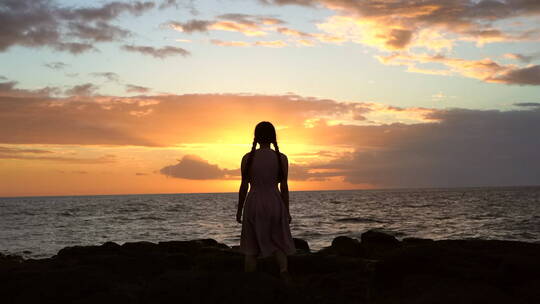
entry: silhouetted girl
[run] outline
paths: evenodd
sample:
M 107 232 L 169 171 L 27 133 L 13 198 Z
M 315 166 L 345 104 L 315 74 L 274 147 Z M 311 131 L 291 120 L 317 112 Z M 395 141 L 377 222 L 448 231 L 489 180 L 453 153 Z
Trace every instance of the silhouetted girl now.
M 288 161 L 287 156 L 279 152 L 274 126 L 270 122 L 262 121 L 255 128 L 255 136 L 251 151 L 242 158 L 241 166 L 242 180 L 239 192 L 239 200 L 236 218 L 242 225 L 240 248 L 245 255 L 245 271 L 250 272 L 256 269 L 257 257 L 263 257 L 274 255 L 278 263 L 282 276 L 288 280 L 287 254 L 296 252 L 289 225 L 291 218 L 289 211 L 289 194 L 287 181 L 288 167 Z M 275 151 L 270 148 L 270 144 L 274 145 Z M 256 150 L 257 142 L 261 147 Z M 250 187 L 248 193 L 248 182 Z M 278 182 L 280 186 L 278 191 Z

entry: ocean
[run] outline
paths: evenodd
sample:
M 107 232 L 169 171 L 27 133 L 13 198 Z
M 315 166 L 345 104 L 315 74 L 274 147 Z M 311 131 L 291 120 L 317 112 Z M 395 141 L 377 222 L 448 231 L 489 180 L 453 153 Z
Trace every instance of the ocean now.
M 370 229 L 379 229 L 392 234 L 398 238 L 415 237 L 438 239 L 466 239 L 475 238 L 540 242 L 540 187 L 512 187 L 508 188 L 478 188 L 383 190 L 317 191 L 290 192 L 290 201 L 292 218 L 291 229 L 293 236 L 307 240 L 313 250 L 317 250 L 329 245 L 334 237 L 342 235 L 359 238 L 362 233 Z M 117 242 L 187 240 L 202 238 L 212 238 L 231 246 L 239 244 L 241 226 L 235 221 L 237 193 L 202 193 L 198 194 L 167 194 L 0 198 L 0 253 L 21 255 L 28 258 L 42 258 L 52 256 L 65 246 L 84 245 L 99 245 L 108 241 Z

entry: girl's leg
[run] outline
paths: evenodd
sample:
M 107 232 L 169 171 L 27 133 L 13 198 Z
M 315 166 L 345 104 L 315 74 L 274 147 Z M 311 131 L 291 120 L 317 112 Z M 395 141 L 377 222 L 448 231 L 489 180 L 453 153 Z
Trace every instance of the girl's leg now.
M 245 272 L 252 272 L 256 271 L 257 261 L 257 259 L 255 255 L 245 255 Z
M 275 257 L 279 267 L 280 273 L 287 272 L 288 270 L 288 264 L 287 257 L 285 253 L 279 250 L 277 250 L 274 254 Z

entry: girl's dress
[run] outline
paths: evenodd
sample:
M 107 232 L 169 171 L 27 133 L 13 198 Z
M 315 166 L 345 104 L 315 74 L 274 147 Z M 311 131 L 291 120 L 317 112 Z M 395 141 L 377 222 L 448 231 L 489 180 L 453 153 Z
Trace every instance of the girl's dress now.
M 244 254 L 265 257 L 273 254 L 276 250 L 280 250 L 286 254 L 291 254 L 295 252 L 295 248 L 289 226 L 286 208 L 278 190 L 278 177 L 279 171 L 276 152 L 269 148 L 263 148 L 255 151 L 249 172 L 250 180 L 250 188 L 245 201 L 243 215 L 240 249 Z

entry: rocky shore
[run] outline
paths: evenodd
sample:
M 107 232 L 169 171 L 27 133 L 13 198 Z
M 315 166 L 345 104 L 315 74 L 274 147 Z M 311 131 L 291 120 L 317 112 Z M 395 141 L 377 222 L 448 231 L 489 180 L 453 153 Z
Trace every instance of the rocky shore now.
M 279 277 L 277 267 L 272 259 L 261 259 L 256 273 L 243 273 L 243 257 L 237 250 L 210 239 L 185 241 L 125 243 L 121 245 L 110 242 L 97 246 L 84 246 L 66 247 L 49 259 L 24 259 L 20 257 L 0 255 L 0 303 L 252 303 L 540 303 L 540 244 L 506 241 L 470 240 L 433 240 L 410 238 L 399 241 L 392 236 L 378 231 L 368 231 L 362 235 L 360 240 L 344 237 L 335 237 L 331 246 L 316 252 L 310 252 L 307 242 L 295 238 L 298 252 L 289 259 L 292 282 L 286 285 Z

